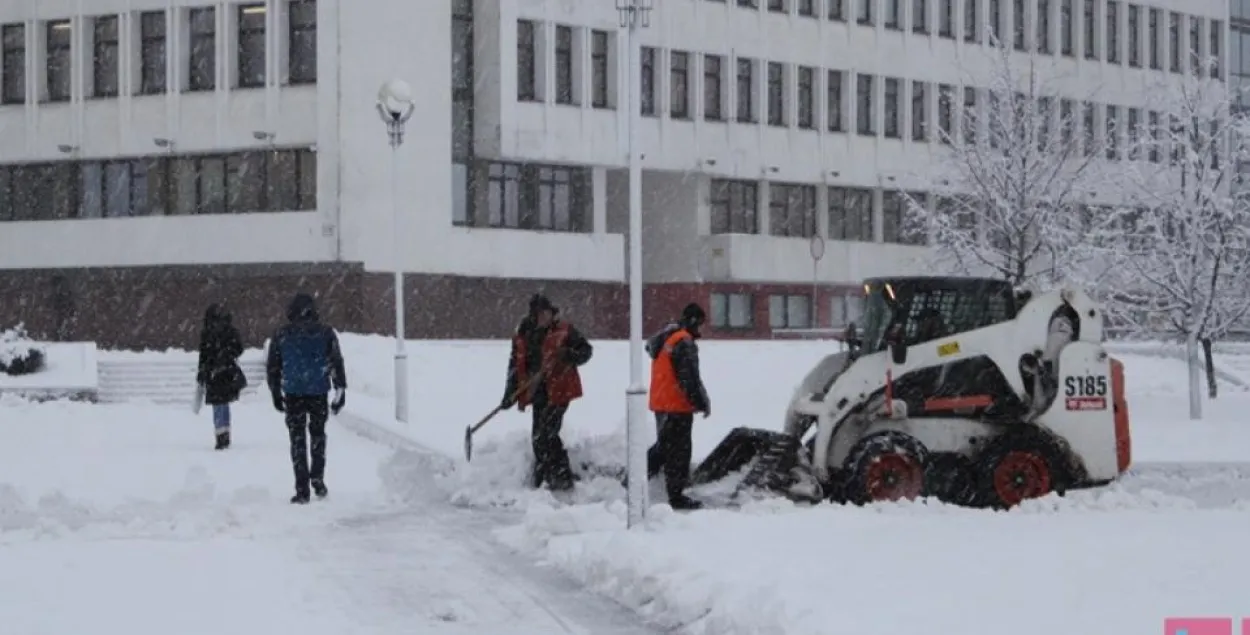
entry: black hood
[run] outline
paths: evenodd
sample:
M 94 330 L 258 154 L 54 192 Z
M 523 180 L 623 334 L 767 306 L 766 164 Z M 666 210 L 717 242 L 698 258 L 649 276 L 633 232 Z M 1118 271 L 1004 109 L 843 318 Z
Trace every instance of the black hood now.
M 232 317 L 228 311 L 220 304 L 212 304 L 206 309 L 203 320 L 203 328 L 207 331 L 231 325 Z
M 676 332 L 684 327 L 682 324 L 674 322 L 666 325 L 662 330 L 655 334 L 646 342 L 645 347 L 647 353 L 653 360 L 657 358 L 662 350 L 666 340 Z
M 310 295 L 306 293 L 300 293 L 295 295 L 288 306 L 287 315 L 289 321 L 297 323 L 310 323 L 319 321 L 319 315 L 316 308 L 314 298 Z

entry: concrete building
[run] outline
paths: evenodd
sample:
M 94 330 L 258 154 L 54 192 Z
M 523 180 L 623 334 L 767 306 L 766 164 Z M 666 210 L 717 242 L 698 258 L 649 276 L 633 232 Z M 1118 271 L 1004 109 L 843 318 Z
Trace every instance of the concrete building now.
M 530 293 L 542 288 L 592 335 L 620 337 L 626 332 L 625 253 L 627 218 L 623 35 L 610 0 L 7 0 L 0 13 L 0 326 L 22 320 L 37 334 L 127 346 L 189 344 L 207 302 L 227 299 L 253 343 L 281 319 L 286 298 L 298 287 L 318 292 L 330 320 L 343 329 L 385 332 L 392 327 L 391 270 L 404 269 L 410 337 L 498 337 L 507 335 Z M 843 324 L 856 316 L 855 282 L 863 277 L 917 272 L 926 246 L 900 230 L 901 197 L 943 152 L 931 124 L 945 117 L 938 96 L 970 88 L 963 69 L 984 50 L 990 31 L 1071 78 L 1074 95 L 1096 89 L 1104 105 L 1137 103 L 1151 74 L 1184 73 L 1186 52 L 1223 54 L 1229 9 L 1226 0 L 665 0 L 656 4 L 643 38 L 644 245 L 649 329 L 693 299 L 711 307 L 715 336 L 761 336 L 773 328 Z M 395 76 L 415 87 L 416 110 L 398 154 L 400 221 L 392 225 L 391 156 L 374 104 L 378 86 Z M 813 312 L 813 235 L 825 239 Z

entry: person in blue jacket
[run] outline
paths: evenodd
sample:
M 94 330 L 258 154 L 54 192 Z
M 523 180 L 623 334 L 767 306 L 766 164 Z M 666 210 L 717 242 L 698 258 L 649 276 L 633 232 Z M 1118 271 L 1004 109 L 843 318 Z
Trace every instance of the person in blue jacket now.
M 326 425 L 329 410 L 337 414 L 345 404 L 346 376 L 338 338 L 333 329 L 321 323 L 312 296 L 300 292 L 292 300 L 287 311 L 288 323 L 276 331 L 269 345 L 267 364 L 267 381 L 275 409 L 284 413 L 290 439 L 291 460 L 294 470 L 296 491 L 290 503 L 303 504 L 310 501 L 310 489 L 320 498 L 328 494 L 324 478 L 326 459 Z M 328 395 L 333 387 L 335 394 L 333 402 L 328 404 Z M 311 468 L 307 458 L 311 450 Z

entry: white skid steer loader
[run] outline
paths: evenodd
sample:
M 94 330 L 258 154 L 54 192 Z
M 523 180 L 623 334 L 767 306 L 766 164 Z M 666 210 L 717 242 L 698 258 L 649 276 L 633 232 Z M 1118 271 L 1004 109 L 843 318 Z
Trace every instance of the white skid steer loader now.
M 1104 350 L 1102 309 L 1088 294 L 1067 288 L 1030 297 L 1003 281 L 976 278 L 912 277 L 868 280 L 864 283 L 865 311 L 858 337 L 848 337 L 849 351 L 827 356 L 805 377 L 789 404 L 782 432 L 736 428 L 695 471 L 694 483 L 708 483 L 748 469 L 738 488 L 767 488 L 797 500 L 817 501 L 827 499 L 859 503 L 929 496 L 960 505 L 1006 508 L 1033 497 L 1111 482 L 1129 467 L 1131 448 L 1122 364 Z

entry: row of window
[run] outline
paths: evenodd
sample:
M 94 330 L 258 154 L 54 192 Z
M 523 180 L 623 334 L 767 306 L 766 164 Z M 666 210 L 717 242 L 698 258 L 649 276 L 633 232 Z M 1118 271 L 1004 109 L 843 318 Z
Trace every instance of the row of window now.
M 582 167 L 488 161 L 474 161 L 470 163 L 453 165 L 453 224 L 463 226 L 588 233 L 592 230 L 592 189 L 590 168 Z
M 76 57 L 88 60 L 89 97 L 115 97 L 121 94 L 153 95 L 169 92 L 170 18 L 183 28 L 186 71 L 180 89 L 189 92 L 217 89 L 217 44 L 221 22 L 216 5 L 85 17 L 80 22 L 87 31 L 83 40 L 92 52 L 89 59 L 75 54 L 74 20 L 62 19 L 0 25 L 0 104 L 20 104 L 34 101 L 61 102 L 70 100 L 74 93 L 72 68 Z M 234 37 L 225 48 L 234 50 L 233 86 L 252 89 L 266 85 L 266 35 L 267 11 L 265 3 L 228 4 L 232 11 Z M 305 84 L 316 82 L 316 0 L 286 0 L 283 16 L 286 26 L 286 83 Z M 122 60 L 137 59 L 134 86 L 120 86 Z M 138 31 L 136 56 L 121 39 L 123 20 Z M 27 78 L 27 57 L 32 54 L 43 56 L 42 73 L 33 78 Z M 29 29 L 37 24 L 39 33 Z
M 767 298 L 769 327 L 773 329 L 803 329 L 821 325 L 821 320 L 813 313 L 813 296 L 802 294 L 768 294 Z M 711 326 L 718 329 L 752 329 L 755 325 L 755 295 L 748 293 L 731 293 L 713 292 L 709 304 Z M 824 325 L 830 327 L 842 327 L 859 320 L 863 311 L 863 297 L 856 295 L 843 295 L 830 298 L 830 311 Z
M 55 163 L 0 165 L 0 220 L 25 221 L 128 217 L 159 215 L 222 214 L 316 210 L 316 152 L 306 149 L 258 151 L 215 155 L 154 156 L 102 161 L 64 161 Z
M 1175 73 L 1182 70 L 1182 29 L 1188 26 L 1188 50 L 1195 72 L 1203 72 L 1200 61 L 1205 56 L 1220 58 L 1222 54 L 1222 22 L 1211 19 L 1206 27 L 1209 36 L 1204 51 L 1202 35 L 1204 18 L 1118 0 L 767 0 L 768 11 L 818 19 L 823 15 L 829 20 L 843 22 L 848 20 L 847 4 L 855 4 L 855 23 L 875 28 L 879 19 L 886 29 L 929 35 L 934 29 L 938 36 L 954 40 L 959 31 L 967 42 L 1006 42 L 1010 30 L 1010 46 L 1017 50 L 1076 57 L 1077 4 L 1081 7 L 1080 23 L 1083 58 L 1140 68 L 1145 62 L 1151 69 L 1162 70 L 1165 43 L 1162 32 L 1166 13 L 1168 69 Z M 734 0 L 738 6 L 755 10 L 760 8 L 760 0 Z M 1209 70 L 1213 76 L 1219 77 L 1217 64 Z M 723 3 L 727 0 L 708 0 Z
M 610 79 L 613 38 L 607 30 L 587 29 L 557 24 L 545 31 L 543 23 L 530 20 L 517 20 L 517 100 L 522 101 L 547 101 L 548 85 L 555 90 L 550 97 L 556 104 L 581 105 L 584 98 L 579 89 L 583 83 L 579 73 L 589 67 L 590 77 L 589 103 L 593 108 L 612 109 L 613 83 Z M 546 65 L 539 62 L 545 58 L 540 52 L 549 49 L 545 44 L 549 36 L 553 41 L 553 72 L 549 73 Z
M 825 201 L 824 210 L 828 220 L 826 237 L 833 240 L 875 242 L 877 231 L 876 212 L 879 198 L 882 242 L 924 246 L 925 240 L 923 233 L 912 231 L 907 219 L 908 198 L 920 205 L 927 205 L 927 194 L 914 192 L 905 194 L 896 191 L 861 188 L 768 182 L 768 235 L 792 237 L 810 237 L 818 234 L 819 193 L 824 186 Z M 763 230 L 760 221 L 760 182 L 714 178 L 711 183 L 709 202 L 711 234 L 760 234 Z

